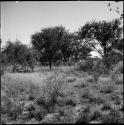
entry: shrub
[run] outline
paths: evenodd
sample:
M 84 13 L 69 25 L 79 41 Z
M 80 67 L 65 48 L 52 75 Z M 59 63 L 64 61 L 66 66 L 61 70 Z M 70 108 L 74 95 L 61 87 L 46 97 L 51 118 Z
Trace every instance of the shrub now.
M 62 84 L 62 80 L 58 77 L 57 79 L 57 77 L 55 74 L 47 78 L 46 82 L 45 80 L 46 85 L 44 86 L 43 86 L 41 94 L 36 100 L 36 101 L 38 105 L 42 105 L 49 110 L 52 108 L 54 108 L 54 107 L 57 102 L 57 98 L 60 94 L 61 95 L 59 91 L 60 91 Z

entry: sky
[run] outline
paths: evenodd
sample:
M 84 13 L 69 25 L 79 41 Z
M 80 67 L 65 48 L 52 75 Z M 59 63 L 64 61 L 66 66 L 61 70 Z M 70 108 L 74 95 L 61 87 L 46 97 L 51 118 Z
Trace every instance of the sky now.
M 120 16 L 115 12 L 110 12 L 108 7 L 107 6 L 108 2 L 102 1 L 23 1 L 19 2 L 12 1 L 10 2 L 1 2 L 1 31 L 2 45 L 4 45 L 8 39 L 9 40 L 15 41 L 17 37 L 22 43 L 29 45 L 31 40 L 31 35 L 35 33 L 40 31 L 43 28 L 54 26 L 62 25 L 71 32 L 75 32 L 76 31 L 88 21 L 97 20 L 104 20 L 109 21 L 113 19 L 117 18 Z M 119 2 L 115 4 L 121 8 L 122 8 L 123 4 Z M 113 2 L 113 7 L 115 7 Z

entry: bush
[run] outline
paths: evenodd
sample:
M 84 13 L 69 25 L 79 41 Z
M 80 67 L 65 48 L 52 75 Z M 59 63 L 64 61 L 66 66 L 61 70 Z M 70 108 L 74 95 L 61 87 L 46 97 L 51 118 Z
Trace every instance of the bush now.
M 39 105 L 43 105 L 44 107 L 44 108 L 48 109 L 49 112 L 51 110 L 49 109 L 54 109 L 54 107 L 57 102 L 57 98 L 60 94 L 61 96 L 60 91 L 62 84 L 62 80 L 58 77 L 57 79 L 57 77 L 54 73 L 52 76 L 48 77 L 46 81 L 45 82 L 46 84 L 47 85 L 43 86 L 41 94 L 36 100 L 37 104 Z

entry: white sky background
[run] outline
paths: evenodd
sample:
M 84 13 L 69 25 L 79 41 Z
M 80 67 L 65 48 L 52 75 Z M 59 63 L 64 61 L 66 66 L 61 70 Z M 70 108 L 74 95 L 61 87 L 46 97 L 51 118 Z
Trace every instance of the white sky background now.
M 88 21 L 92 21 L 93 19 L 98 20 L 105 20 L 109 21 L 120 16 L 115 12 L 110 12 L 106 2 L 104 1 L 53 1 L 25 1 L 17 2 L 13 1 L 15 2 L 1 2 L 1 31 L 2 45 L 6 45 L 5 44 L 8 39 L 15 41 L 16 37 L 23 43 L 26 44 L 30 44 L 31 39 L 31 35 L 41 30 L 41 28 L 45 28 L 51 26 L 63 25 L 67 30 L 68 28 L 70 32 L 73 32 L 77 30 L 82 26 Z M 117 4 L 116 2 L 116 6 L 119 6 L 122 11 L 123 6 L 123 2 L 118 2 Z M 115 3 L 113 1 L 113 8 L 115 4 Z

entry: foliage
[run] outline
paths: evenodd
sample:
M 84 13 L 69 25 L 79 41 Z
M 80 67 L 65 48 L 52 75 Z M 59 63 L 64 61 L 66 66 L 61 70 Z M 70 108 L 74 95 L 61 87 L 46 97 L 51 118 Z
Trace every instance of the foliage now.
M 27 46 L 23 44 L 19 41 L 17 41 L 14 43 L 10 41 L 8 41 L 2 53 L 3 55 L 3 64 L 9 64 L 13 65 L 13 71 L 19 70 L 18 69 L 21 65 L 22 70 L 24 67 L 26 71 L 27 70 L 26 67 L 30 67 L 33 71 L 35 59 L 34 54 L 32 49 L 27 47 Z
M 46 28 L 42 29 L 41 32 L 40 32 L 33 34 L 31 38 L 32 40 L 31 42 L 34 48 L 38 50 L 44 57 L 45 55 L 45 57 L 49 64 L 51 70 L 52 64 L 53 62 L 56 54 L 60 49 L 60 48 L 62 45 L 64 36 L 66 33 L 66 32 L 65 28 L 61 26 L 56 26 L 58 27 L 54 27 Z
M 109 22 L 105 21 L 101 21 L 97 22 L 96 21 L 88 22 L 82 27 L 80 29 L 78 33 L 80 38 L 85 40 L 87 42 L 84 44 L 87 44 L 93 48 L 95 50 L 101 54 L 101 56 L 105 58 L 105 60 L 104 60 L 107 67 L 108 69 L 109 67 L 110 66 L 106 63 L 108 62 L 107 58 L 110 57 L 113 51 L 115 52 L 115 46 L 116 44 L 116 49 L 120 48 L 119 46 L 122 46 L 119 44 L 122 44 L 121 36 L 122 34 L 122 30 L 121 23 L 119 19 L 115 19 L 115 20 Z M 99 46 L 103 49 L 100 50 L 96 48 L 96 45 L 101 45 Z M 117 46 L 118 45 L 118 48 Z

